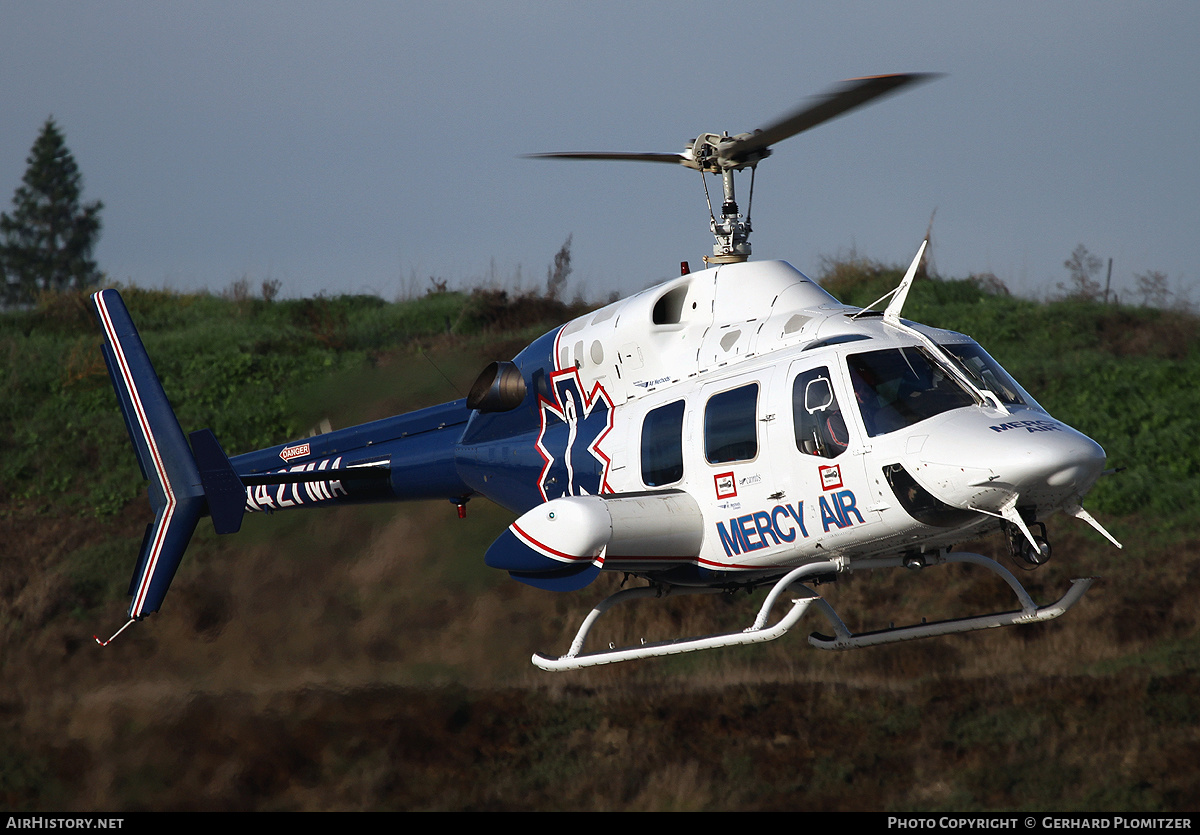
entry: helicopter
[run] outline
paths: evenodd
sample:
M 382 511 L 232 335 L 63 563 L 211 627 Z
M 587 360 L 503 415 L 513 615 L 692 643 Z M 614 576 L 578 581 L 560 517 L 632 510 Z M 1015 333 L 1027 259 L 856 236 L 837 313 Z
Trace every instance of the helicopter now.
M 1039 607 L 1011 571 L 989 556 L 953 550 L 958 543 L 1001 530 L 1013 561 L 1032 570 L 1051 557 L 1045 520 L 1061 510 L 1121 546 L 1081 504 L 1104 470 L 1106 455 L 1098 443 L 1053 417 L 970 336 L 911 322 L 900 315 L 928 245 L 923 241 L 897 288 L 864 309 L 845 305 L 785 261 L 750 261 L 750 209 L 740 214 L 733 175 L 755 170 L 777 143 L 879 98 L 934 77 L 912 73 L 851 79 L 759 130 L 734 135 L 703 132 L 680 153 L 566 152 L 532 155 L 538 158 L 637 161 L 678 165 L 701 173 L 715 244 L 698 272 L 682 261 L 680 276 L 567 322 L 537 339 L 511 359 L 489 363 L 463 399 L 230 457 L 209 428 L 184 434 L 119 294 L 108 288 L 92 296 L 104 336 L 103 353 L 154 509 L 131 580 L 128 619 L 104 644 L 160 608 L 199 519 L 208 515 L 217 534 L 237 532 L 245 514 L 383 501 L 450 500 L 463 517 L 470 499 L 484 496 L 517 516 L 484 554 L 485 564 L 537 589 L 577 592 L 607 570 L 644 582 L 609 595 L 586 616 L 565 655 L 533 654 L 534 665 L 555 671 L 777 639 L 811 609 L 824 615 L 834 634 L 811 633 L 809 643 L 822 649 L 848 649 L 1056 618 L 1080 600 L 1095 578 L 1077 578 L 1057 602 Z M 898 568 L 915 571 L 952 563 L 978 565 L 1008 583 L 1019 609 L 855 634 L 813 587 L 856 571 Z M 770 589 L 750 626 L 739 631 L 585 651 L 586 638 L 602 613 L 632 599 Z M 705 176 L 720 176 L 723 196 L 717 215 Z M 771 623 L 773 608 L 787 594 L 791 607 Z

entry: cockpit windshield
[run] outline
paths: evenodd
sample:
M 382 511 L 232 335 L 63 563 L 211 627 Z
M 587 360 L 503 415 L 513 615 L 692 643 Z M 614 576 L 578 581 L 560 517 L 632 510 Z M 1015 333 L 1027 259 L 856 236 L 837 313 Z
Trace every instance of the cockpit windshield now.
M 847 362 L 856 398 L 868 435 L 874 437 L 904 428 L 941 413 L 974 404 L 976 398 L 920 347 L 904 347 L 849 355 Z
M 994 394 L 1006 405 L 1038 406 L 1033 400 L 1007 372 L 975 342 L 942 344 L 941 348 L 957 361 L 959 366 L 978 388 L 988 390 Z

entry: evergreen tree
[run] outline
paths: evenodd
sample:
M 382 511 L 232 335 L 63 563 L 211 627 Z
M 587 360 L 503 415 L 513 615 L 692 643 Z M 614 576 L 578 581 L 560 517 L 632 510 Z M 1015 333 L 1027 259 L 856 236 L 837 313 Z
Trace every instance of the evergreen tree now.
M 1066 297 L 1081 300 L 1098 300 L 1104 293 L 1103 288 L 1095 277 L 1098 273 L 1102 265 L 1101 259 L 1093 254 L 1081 243 L 1075 248 L 1070 259 L 1063 262 L 1070 275 L 1070 283 L 1065 285 L 1061 282 L 1057 285 L 1068 293 Z
M 104 205 L 100 201 L 81 206 L 82 176 L 54 121 L 51 117 L 46 122 L 28 157 L 23 183 L 14 193 L 12 214 L 0 214 L 0 265 L 4 279 L 0 289 L 0 300 L 5 304 L 18 304 L 33 301 L 41 290 L 81 289 L 99 284 L 100 276 L 91 254 L 101 229 L 100 212 Z

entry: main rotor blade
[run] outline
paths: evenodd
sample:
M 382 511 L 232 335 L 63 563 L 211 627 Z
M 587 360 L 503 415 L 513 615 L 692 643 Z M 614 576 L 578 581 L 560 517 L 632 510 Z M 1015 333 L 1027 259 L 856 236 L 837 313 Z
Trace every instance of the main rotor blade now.
M 758 131 L 746 138 L 737 141 L 727 148 L 722 155 L 734 160 L 739 160 L 778 142 L 814 127 L 882 96 L 889 94 L 909 85 L 939 77 L 934 73 L 907 73 L 862 78 L 848 80 L 824 95 L 812 97 L 810 102 L 797 111 Z
M 689 159 L 682 154 L 674 153 L 599 152 L 554 152 L 552 153 L 530 154 L 525 158 L 538 159 L 583 159 L 635 161 L 685 164 Z

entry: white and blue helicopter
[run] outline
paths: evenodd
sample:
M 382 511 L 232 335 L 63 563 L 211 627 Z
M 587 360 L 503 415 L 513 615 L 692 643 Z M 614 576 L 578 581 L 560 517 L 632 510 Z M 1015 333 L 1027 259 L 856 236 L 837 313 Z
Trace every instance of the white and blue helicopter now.
M 1051 556 L 1043 520 L 1059 511 L 1082 520 L 1121 547 L 1080 504 L 1105 467 L 1101 446 L 1051 416 L 969 336 L 909 322 L 900 315 L 927 245 L 923 242 L 898 288 L 864 310 L 844 305 L 785 261 L 750 262 L 750 222 L 735 201 L 734 175 L 767 159 L 773 144 L 929 76 L 905 73 L 851 80 L 759 131 L 736 135 L 705 133 L 678 154 L 583 152 L 538 157 L 666 162 L 722 178 L 720 217 L 708 205 L 715 244 L 706 269 L 681 276 L 566 323 L 536 340 L 511 360 L 489 364 L 465 399 L 229 458 L 207 428 L 185 437 L 119 295 L 109 288 L 93 296 L 104 333 L 104 355 L 155 509 L 136 564 L 126 627 L 159 609 L 197 524 L 207 514 L 218 534 L 238 531 L 244 514 L 391 500 L 450 499 L 464 516 L 467 500 L 481 495 L 519 515 L 486 552 L 486 563 L 531 586 L 558 591 L 581 590 L 607 569 L 646 581 L 604 599 L 585 619 L 565 656 L 533 655 L 537 667 L 556 670 L 771 640 L 783 635 L 812 607 L 827 617 L 834 635 L 811 634 L 814 647 L 844 649 L 1055 618 L 1082 598 L 1093 578 L 1076 579 L 1060 601 L 1040 608 L 1010 571 L 988 556 L 951 550 L 956 544 L 998 529 L 1007 535 L 1011 556 L 1025 567 L 1041 565 Z M 989 569 L 1012 587 L 1019 609 L 856 634 L 811 587 L 856 570 L 929 567 L 965 562 Z M 752 624 L 743 631 L 584 652 L 585 638 L 602 612 L 627 599 L 731 591 L 771 587 Z M 785 593 L 792 606 L 772 624 L 772 610 Z

